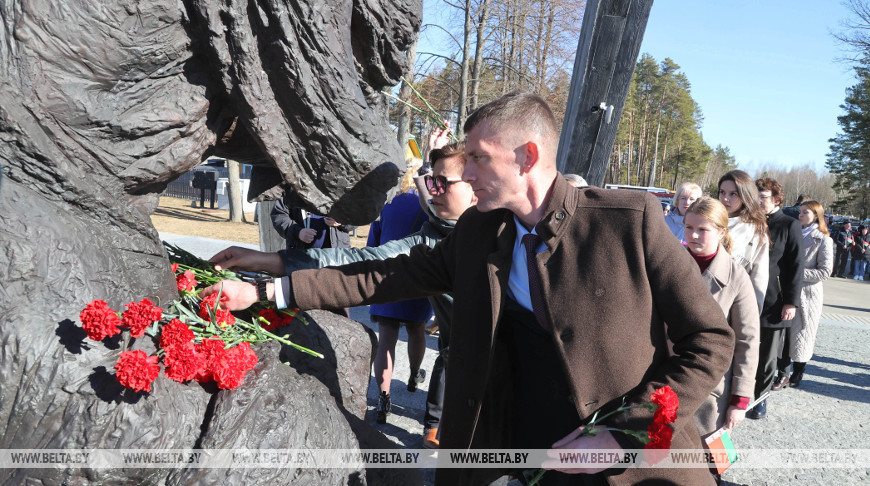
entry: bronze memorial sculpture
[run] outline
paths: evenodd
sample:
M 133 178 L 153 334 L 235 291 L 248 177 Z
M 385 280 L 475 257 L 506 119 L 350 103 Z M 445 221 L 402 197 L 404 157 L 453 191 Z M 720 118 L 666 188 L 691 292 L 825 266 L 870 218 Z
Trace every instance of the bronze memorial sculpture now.
M 316 363 L 296 352 L 284 366 L 278 353 L 292 353 L 273 343 L 259 347 L 260 363 L 240 389 L 218 393 L 200 386 L 159 379 L 148 396 L 124 391 L 110 371 L 126 340 L 108 344 L 86 340 L 77 319 L 85 303 L 103 298 L 114 308 L 145 295 L 165 302 L 177 297 L 165 250 L 148 218 L 167 182 L 195 166 L 209 153 L 255 164 L 250 194 L 269 200 L 288 190 L 304 207 L 356 225 L 374 220 L 405 169 L 402 153 L 388 124 L 381 90 L 396 84 L 407 64 L 405 51 L 420 27 L 421 0 L 296 0 L 252 2 L 203 0 L 120 2 L 4 0 L 0 5 L 0 163 L 3 167 L 0 205 L 0 449 L 84 449 L 391 448 L 390 442 L 363 422 L 371 352 L 369 333 L 328 313 L 314 312 L 304 345 L 319 348 L 328 358 Z M 18 469 L 0 470 L 0 482 L 54 484 L 256 483 L 309 484 L 420 483 L 414 470 L 268 469 Z M 132 347 L 154 352 L 149 339 L 136 339 Z

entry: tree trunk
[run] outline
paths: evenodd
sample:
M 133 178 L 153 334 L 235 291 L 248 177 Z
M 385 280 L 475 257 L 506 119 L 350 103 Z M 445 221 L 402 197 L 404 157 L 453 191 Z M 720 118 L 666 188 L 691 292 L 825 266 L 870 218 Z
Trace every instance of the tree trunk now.
M 654 186 L 656 178 L 657 160 L 658 155 L 659 137 L 661 125 L 661 114 L 659 114 L 659 118 L 657 124 L 654 146 L 654 152 L 653 159 L 651 165 L 649 177 L 648 186 Z
M 408 147 L 408 141 L 410 137 L 410 131 L 411 109 L 403 103 L 400 108 L 400 114 L 398 120 L 397 140 L 404 153 Z M 409 82 L 414 82 L 415 68 L 415 60 L 418 38 L 417 36 L 412 43 L 408 50 L 408 68 L 404 76 L 405 80 Z M 410 87 L 403 81 L 398 97 L 404 101 L 409 101 L 412 93 Z
M 479 89 L 483 68 L 483 53 L 485 28 L 489 13 L 488 8 L 488 0 L 482 0 L 479 8 L 478 21 L 476 28 L 476 35 L 475 54 L 472 67 L 472 73 L 470 103 L 470 109 L 476 109 L 479 105 Z M 462 131 L 461 126 L 456 129 Z
M 472 28 L 471 21 L 471 0 L 466 0 L 464 5 L 465 17 L 463 32 L 463 39 L 461 69 L 460 74 L 460 90 L 459 94 L 457 122 L 456 127 L 460 129 L 463 125 L 467 114 L 469 75 L 470 53 L 470 41 Z
M 676 161 L 676 167 L 674 173 L 674 177 L 672 185 L 672 190 L 676 190 L 677 186 L 679 172 L 679 168 L 681 159 L 681 152 L 682 142 L 678 146 Z
M 241 222 L 245 220 L 243 208 L 243 204 L 241 190 L 239 162 L 226 158 L 226 165 L 228 169 L 228 182 L 227 189 L 229 205 L 230 222 Z

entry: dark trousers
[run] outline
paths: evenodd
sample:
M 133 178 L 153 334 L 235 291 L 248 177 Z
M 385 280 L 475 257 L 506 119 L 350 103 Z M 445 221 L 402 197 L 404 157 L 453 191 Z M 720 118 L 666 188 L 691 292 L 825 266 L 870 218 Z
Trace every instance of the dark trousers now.
M 850 251 L 837 246 L 836 251 L 834 266 L 832 276 L 839 277 L 844 277 L 844 273 L 848 271 L 847 262 L 849 255 Z
M 786 328 L 772 328 L 762 327 L 760 335 L 759 354 L 758 366 L 756 375 L 755 394 L 756 398 L 771 390 L 777 371 L 778 354 L 780 343 L 785 335 Z
M 444 381 L 447 357 L 446 356 L 446 350 L 439 350 L 439 354 L 436 358 L 431 373 L 424 417 L 424 428 L 428 429 L 439 427 L 441 418 L 444 398 Z
M 444 392 L 446 373 L 446 368 L 448 364 L 449 350 L 450 326 L 450 321 L 446 319 L 440 319 L 436 321 L 439 327 L 439 336 L 438 341 L 439 353 L 435 360 L 431 374 L 424 418 L 424 428 L 427 429 L 439 427 L 441 418 L 444 399 Z

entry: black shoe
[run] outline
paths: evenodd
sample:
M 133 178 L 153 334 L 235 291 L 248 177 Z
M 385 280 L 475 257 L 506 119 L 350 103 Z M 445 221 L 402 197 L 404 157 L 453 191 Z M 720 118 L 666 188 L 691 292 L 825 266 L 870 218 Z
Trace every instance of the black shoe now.
M 387 421 L 387 416 L 389 415 L 391 408 L 391 399 L 390 395 L 386 392 L 382 391 L 379 397 L 377 412 L 376 422 L 379 424 L 385 424 Z
M 796 388 L 798 388 L 800 385 L 803 375 L 803 371 L 798 371 L 793 374 L 790 378 L 789 382 L 789 386 Z
M 757 420 L 765 417 L 767 412 L 766 407 L 766 399 L 759 403 L 748 412 L 747 411 L 746 417 L 750 419 Z
M 788 386 L 790 382 L 789 376 L 784 372 L 780 371 L 777 376 L 773 384 L 772 389 L 773 391 L 777 391 Z
M 419 384 L 425 382 L 426 372 L 424 369 L 419 369 L 417 373 L 410 378 L 406 388 L 410 392 L 415 392 Z

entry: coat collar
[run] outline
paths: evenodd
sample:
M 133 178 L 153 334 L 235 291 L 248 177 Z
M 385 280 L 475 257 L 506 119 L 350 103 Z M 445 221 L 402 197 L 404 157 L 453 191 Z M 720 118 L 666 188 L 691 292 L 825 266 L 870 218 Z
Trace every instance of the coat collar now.
M 506 294 L 512 259 L 512 254 L 517 233 L 513 212 L 502 209 L 501 221 L 497 233 L 495 250 L 487 256 L 487 264 L 490 283 L 492 310 L 492 328 L 494 337 Z M 551 188 L 549 197 L 542 219 L 535 226 L 537 234 L 548 247 L 541 256 L 544 260 L 548 259 L 558 244 L 560 238 L 569 226 L 567 223 L 576 210 L 578 195 L 578 191 L 565 180 L 562 175 L 558 174 Z
M 814 228 L 810 233 L 810 237 L 817 241 L 822 240 L 827 236 L 817 228 Z
M 717 253 L 704 273 L 704 277 L 717 285 L 720 289 L 728 286 L 732 277 L 732 273 L 733 269 L 731 256 L 720 243 Z
M 537 233 L 547 245 L 550 251 L 554 250 L 560 237 L 568 227 L 568 222 L 575 212 L 577 204 L 578 191 L 566 181 L 562 175 L 558 173 L 551 188 L 550 195 L 541 221 L 536 224 Z

